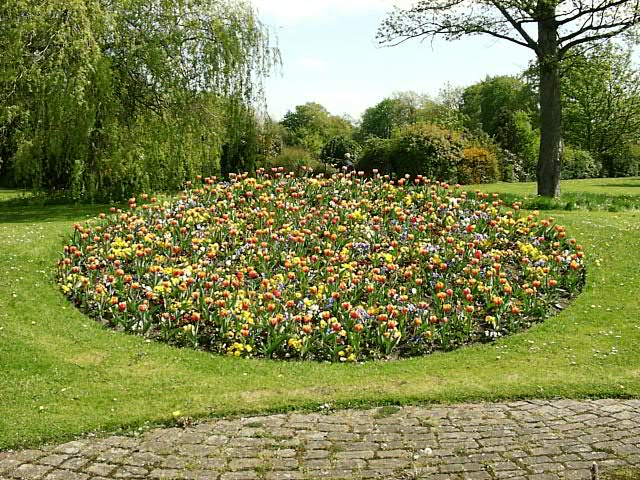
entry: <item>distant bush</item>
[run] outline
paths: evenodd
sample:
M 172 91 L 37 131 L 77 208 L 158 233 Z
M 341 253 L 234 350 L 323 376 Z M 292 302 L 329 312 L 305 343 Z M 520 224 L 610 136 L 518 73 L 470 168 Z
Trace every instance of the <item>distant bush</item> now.
M 371 137 L 364 142 L 357 165 L 357 169 L 370 173 L 375 169 L 382 173 L 392 173 L 392 166 L 390 163 L 390 152 L 392 141 L 388 139 L 379 138 L 375 137 Z
M 627 147 L 628 149 L 628 162 L 627 160 L 628 168 L 628 176 L 636 176 L 640 175 L 640 144 L 632 144 Z
M 342 166 L 347 161 L 352 162 L 352 166 L 356 164 L 359 156 L 361 148 L 359 144 L 353 140 L 343 135 L 339 135 L 331 138 L 323 147 L 320 154 L 320 159 L 324 162 L 329 164 Z
M 509 115 L 508 121 L 498 129 L 497 136 L 497 141 L 507 150 L 511 152 L 515 155 L 514 162 L 514 173 L 520 181 L 529 180 L 534 180 L 536 173 L 536 169 L 539 152 L 539 131 L 532 126 L 530 114 L 524 111 L 516 111 Z
M 601 159 L 603 167 L 604 175 L 610 177 L 623 177 L 640 175 L 640 144 L 629 144 L 614 154 L 607 155 L 603 155 Z
M 461 134 L 457 132 L 448 130 L 429 123 L 418 123 L 411 125 L 403 126 L 394 133 L 389 154 L 389 160 L 394 172 L 400 175 L 406 174 L 417 175 L 423 175 L 430 178 L 452 181 L 456 178 L 457 165 L 461 161 L 463 146 Z
M 563 179 L 572 179 L 591 178 L 598 177 L 601 169 L 598 163 L 588 151 L 567 145 L 564 149 L 563 154 L 561 175 Z
M 283 167 L 286 171 L 291 172 L 298 176 L 304 175 L 308 169 L 315 174 L 320 173 L 331 175 L 338 171 L 333 167 L 313 158 L 309 151 L 300 147 L 283 147 L 281 153 L 276 157 L 262 160 L 257 166 L 268 169 Z
M 462 161 L 458 164 L 457 175 L 457 182 L 464 184 L 491 183 L 497 181 L 500 173 L 497 159 L 495 153 L 486 148 L 480 147 L 470 147 L 464 149 Z

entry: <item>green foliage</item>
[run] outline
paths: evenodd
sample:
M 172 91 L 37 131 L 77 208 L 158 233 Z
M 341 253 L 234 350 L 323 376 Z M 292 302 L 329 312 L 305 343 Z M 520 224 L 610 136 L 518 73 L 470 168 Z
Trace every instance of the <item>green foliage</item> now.
M 423 175 L 430 178 L 448 181 L 455 180 L 457 166 L 462 156 L 463 144 L 461 134 L 427 123 L 418 123 L 413 125 L 408 125 L 400 128 L 394 133 L 389 154 L 389 161 L 393 171 L 399 175 L 409 174 L 414 175 Z
M 19 184 L 49 191 L 68 191 L 75 198 L 105 199 L 126 196 L 140 188 L 171 189 L 196 173 L 220 172 L 220 159 L 224 149 L 223 169 L 232 170 L 250 167 L 255 133 L 252 107 L 262 98 L 260 80 L 275 59 L 265 31 L 249 5 L 230 1 L 182 0 L 176 2 L 108 0 L 31 2 L 8 0 L 0 6 L 0 72 L 0 154 L 4 165 L 0 175 L 12 175 Z
M 492 183 L 497 181 L 500 173 L 499 168 L 498 161 L 494 152 L 486 148 L 480 147 L 470 147 L 463 150 L 462 161 L 458 164 L 457 173 L 457 182 L 464 184 L 469 184 Z
M 466 117 L 469 130 L 482 130 L 491 136 L 496 138 L 504 148 L 508 148 L 508 135 L 504 139 L 500 133 L 516 112 L 525 112 L 531 116 L 535 116 L 536 106 L 536 98 L 534 93 L 526 83 L 517 78 L 508 76 L 500 76 L 496 77 L 488 77 L 484 80 L 465 89 L 462 95 L 461 111 Z
M 539 154 L 540 132 L 533 128 L 531 121 L 531 115 L 525 111 L 519 110 L 509 114 L 504 124 L 499 127 L 496 140 L 502 147 L 515 155 L 514 164 L 514 175 L 521 181 L 534 179 L 536 174 L 536 168 Z
M 306 149 L 315 157 L 319 157 L 325 143 L 329 141 L 332 137 L 340 135 L 348 137 L 351 132 L 352 126 L 347 119 L 337 116 L 331 115 L 322 105 L 313 102 L 309 102 L 305 104 L 296 106 L 294 111 L 288 111 L 280 124 L 286 128 L 286 132 L 284 140 L 286 145 L 301 147 Z
M 563 150 L 562 169 L 562 179 L 574 179 L 591 178 L 599 176 L 601 168 L 591 154 L 587 151 L 567 145 Z
M 358 163 L 357 164 L 357 169 L 370 173 L 376 170 L 381 173 L 388 174 L 392 172 L 392 167 L 390 163 L 390 155 L 392 144 L 392 140 L 375 137 L 371 137 L 364 142 Z
M 402 126 L 417 123 L 430 123 L 449 129 L 460 130 L 463 126 L 462 116 L 457 107 L 450 102 L 451 98 L 443 98 L 437 101 L 432 100 L 428 96 L 410 92 L 397 92 L 391 97 L 385 99 L 374 106 L 369 108 L 364 112 L 357 137 L 362 142 L 371 137 L 386 138 L 391 138 L 394 130 Z
M 262 162 L 277 157 L 282 151 L 284 144 L 284 138 L 286 134 L 286 128 L 279 123 L 268 118 L 258 125 L 258 162 Z
M 297 176 L 302 176 L 309 173 L 317 174 L 322 173 L 328 175 L 334 174 L 337 170 L 331 166 L 316 159 L 311 155 L 309 151 L 301 147 L 294 147 L 284 146 L 280 154 L 275 157 L 262 159 L 258 166 L 268 171 L 275 169 L 290 172 Z
M 361 148 L 359 144 L 350 138 L 340 135 L 331 138 L 323 147 L 320 156 L 320 158 L 324 163 L 341 165 L 349 162 L 353 165 L 357 162 L 359 157 Z
M 619 151 L 612 152 L 610 156 L 604 155 L 600 157 L 605 171 L 610 171 L 615 176 L 623 177 L 640 175 L 640 144 L 636 143 L 631 143 L 621 147 Z
M 506 181 L 535 179 L 539 150 L 539 131 L 533 126 L 537 120 L 537 108 L 535 92 L 529 85 L 518 78 L 507 76 L 489 77 L 483 81 L 466 88 L 461 94 L 461 110 L 467 128 L 477 136 L 479 132 L 485 132 L 503 151 L 498 155 L 500 167 L 500 178 Z
M 369 108 L 363 113 L 359 134 L 363 140 L 373 137 L 384 138 L 391 138 L 392 132 L 398 127 L 415 122 L 416 108 L 412 105 L 405 102 L 398 98 L 386 98 L 374 106 Z
M 236 104 L 233 113 L 235 128 L 228 130 L 226 134 L 226 141 L 222 147 L 222 155 L 220 161 L 220 169 L 222 174 L 226 177 L 229 173 L 236 172 L 255 172 L 256 162 L 259 153 L 258 130 L 257 119 L 253 110 L 245 107 L 243 104 Z
M 636 170 L 630 160 L 629 149 L 638 139 L 637 133 L 640 128 L 640 71 L 633 60 L 633 50 L 610 42 L 575 52 L 567 61 L 563 72 L 562 95 L 565 137 L 567 142 L 591 153 L 602 165 L 604 176 L 616 176 L 633 175 Z
M 634 143 L 627 146 L 628 171 L 630 176 L 636 176 L 640 175 L 640 143 Z
M 468 183 L 492 182 L 501 176 L 498 156 L 501 151 L 486 135 L 470 136 L 463 140 L 462 134 L 428 123 L 417 123 L 412 125 L 406 125 L 396 130 L 390 140 L 372 137 L 364 143 L 357 169 L 369 172 L 376 170 L 383 174 L 403 175 L 407 173 L 414 175 L 422 175 L 435 179 Z

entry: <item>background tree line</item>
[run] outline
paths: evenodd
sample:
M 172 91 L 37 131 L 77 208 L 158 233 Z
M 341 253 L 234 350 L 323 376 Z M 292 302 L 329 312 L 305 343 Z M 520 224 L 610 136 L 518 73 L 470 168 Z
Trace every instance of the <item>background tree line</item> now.
M 268 122 L 263 125 L 264 138 L 271 147 L 260 147 L 260 163 L 264 166 L 282 166 L 296 171 L 305 166 L 324 172 L 331 165 L 340 167 L 348 163 L 359 169 L 399 174 L 423 174 L 451 181 L 476 182 L 535 180 L 540 146 L 540 118 L 537 67 L 533 65 L 520 75 L 491 77 L 464 88 L 446 87 L 435 99 L 412 92 L 396 93 L 365 110 L 359 121 L 333 115 L 317 103 L 298 105 L 279 122 Z M 617 177 L 640 175 L 640 70 L 632 59 L 632 47 L 610 42 L 577 49 L 565 61 L 561 72 L 564 145 L 561 172 L 562 178 Z
M 0 185 L 38 189 L 79 199 L 105 200 L 122 198 L 139 191 L 172 191 L 197 174 L 224 174 L 234 171 L 252 171 L 258 166 L 281 166 L 301 172 L 302 166 L 325 172 L 344 165 L 396 174 L 413 173 L 459 182 L 534 180 L 539 167 L 541 126 L 539 64 L 516 77 L 491 77 L 465 88 L 445 88 L 436 99 L 411 92 L 396 93 L 367 109 L 359 120 L 333 115 L 316 102 L 297 106 L 278 123 L 263 115 L 262 79 L 279 60 L 277 49 L 270 47 L 268 34 L 249 3 L 232 0 L 6 0 L 0 4 Z M 640 173 L 640 72 L 632 60 L 631 49 L 610 42 L 577 44 L 562 59 L 560 71 L 564 140 L 561 173 L 564 178 L 636 175 Z

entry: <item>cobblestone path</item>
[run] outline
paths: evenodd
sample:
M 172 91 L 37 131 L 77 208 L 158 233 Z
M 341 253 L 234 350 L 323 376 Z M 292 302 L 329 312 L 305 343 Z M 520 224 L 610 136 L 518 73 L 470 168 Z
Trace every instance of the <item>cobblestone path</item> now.
M 39 449 L 0 453 L 0 479 L 90 480 L 121 479 L 181 479 L 220 480 L 263 479 L 267 480 L 340 478 L 345 479 L 383 478 L 408 480 L 417 478 L 490 480 L 507 479 L 545 480 L 591 478 L 590 467 L 596 461 L 601 472 L 624 467 L 640 467 L 640 400 L 533 401 L 498 404 L 467 404 L 448 406 L 397 407 L 312 413 L 296 413 L 213 420 L 181 428 L 154 429 L 138 436 L 116 436 L 84 439 Z

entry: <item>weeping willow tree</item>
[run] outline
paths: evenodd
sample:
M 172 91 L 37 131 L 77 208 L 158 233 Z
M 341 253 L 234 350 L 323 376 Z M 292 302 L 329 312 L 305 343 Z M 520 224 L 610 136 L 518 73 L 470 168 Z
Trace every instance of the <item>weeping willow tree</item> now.
M 278 60 L 278 51 L 270 46 L 268 34 L 249 3 L 227 0 L 3 0 L 0 11 L 0 176 L 30 187 L 70 192 L 76 197 L 101 198 L 120 197 L 142 189 L 170 190 L 197 173 L 219 173 L 222 153 L 226 172 L 251 168 L 250 150 L 243 147 L 255 133 L 254 111 L 263 104 L 262 80 Z

